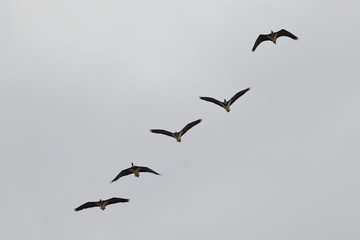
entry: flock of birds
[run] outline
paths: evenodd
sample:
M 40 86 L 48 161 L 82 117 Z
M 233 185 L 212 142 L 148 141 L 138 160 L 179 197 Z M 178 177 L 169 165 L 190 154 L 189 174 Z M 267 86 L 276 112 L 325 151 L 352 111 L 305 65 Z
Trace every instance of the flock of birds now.
M 296 36 L 284 29 L 277 32 L 270 31 L 272 32 L 269 34 L 260 34 L 257 39 L 252 49 L 253 53 L 259 44 L 265 41 L 272 41 L 275 45 L 278 38 L 284 36 L 295 40 L 299 39 Z M 129 199 L 123 198 L 114 197 L 109 199 L 90 202 L 87 202 L 74 209 L 78 211 L 85 209 L 95 207 L 100 207 L 100 209 L 105 210 L 106 206 L 112 204 L 123 202 L 129 202 Z M 181 142 L 181 137 L 189 130 L 193 127 L 201 122 L 203 120 L 199 119 L 194 121 L 187 124 L 181 131 L 177 132 L 171 132 L 166 130 L 160 129 L 153 129 L 149 130 L 153 133 L 160 134 L 175 138 L 177 142 Z M 223 108 L 228 112 L 230 112 L 230 107 L 235 101 L 246 93 L 251 88 L 247 88 L 237 93 L 228 101 L 225 98 L 223 102 L 211 97 L 201 97 L 199 98 L 205 101 L 211 102 Z M 146 172 L 151 173 L 157 175 L 161 175 L 148 167 L 140 166 L 136 166 L 132 163 L 132 167 L 122 170 L 111 182 L 116 182 L 119 178 L 132 174 L 136 177 L 140 176 L 139 172 Z

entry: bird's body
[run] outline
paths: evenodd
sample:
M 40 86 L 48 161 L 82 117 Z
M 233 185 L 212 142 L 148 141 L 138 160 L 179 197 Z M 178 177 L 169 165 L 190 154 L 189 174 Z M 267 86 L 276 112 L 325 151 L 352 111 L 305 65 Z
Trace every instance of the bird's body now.
M 96 202 L 96 205 L 100 207 L 101 210 L 105 210 L 106 206 L 107 206 L 106 201 L 102 201 L 101 198 L 99 202 Z
M 275 44 L 276 44 L 277 38 L 280 37 L 285 36 L 295 40 L 299 39 L 296 36 L 284 29 L 281 30 L 277 32 L 270 31 L 272 32 L 269 34 L 260 34 L 255 42 L 254 47 L 253 45 L 252 52 L 253 50 L 254 52 L 258 45 L 264 41 L 270 40 L 271 41 Z
M 176 142 L 181 142 L 181 137 L 190 129 L 201 122 L 203 120 L 199 119 L 197 120 L 192 122 L 188 124 L 179 132 L 170 132 L 166 130 L 160 129 L 151 129 L 150 131 L 154 133 L 166 135 L 174 138 L 178 141 Z
M 273 32 L 272 30 L 269 36 L 268 34 L 268 39 L 271 40 L 275 45 L 276 43 L 276 39 L 277 41 L 278 34 Z
M 139 177 L 140 176 L 139 171 L 140 173 L 140 168 L 137 168 L 135 169 L 132 168 L 128 170 L 132 173 L 134 173 L 135 178 L 136 177 Z
M 157 175 L 161 175 L 160 174 L 147 167 L 139 166 L 134 166 L 132 162 L 131 164 L 133 165 L 131 167 L 123 170 L 111 181 L 113 182 L 117 180 L 121 177 L 132 174 L 134 174 L 135 177 L 139 177 L 141 175 L 138 173 L 143 172 L 147 172 L 152 173 Z
M 218 105 L 222 107 L 228 112 L 230 112 L 230 107 L 237 99 L 243 95 L 248 91 L 251 89 L 249 88 L 248 88 L 236 93 L 228 102 L 225 98 L 223 102 L 222 102 L 216 99 L 209 97 L 200 97 L 200 99 L 211 102 Z
M 114 197 L 106 200 L 101 200 L 97 202 L 88 202 L 84 204 L 83 204 L 75 209 L 75 211 L 79 211 L 87 208 L 98 207 L 100 207 L 101 210 L 105 210 L 106 206 L 108 205 L 117 203 L 122 202 L 129 202 L 129 199 L 127 199 Z

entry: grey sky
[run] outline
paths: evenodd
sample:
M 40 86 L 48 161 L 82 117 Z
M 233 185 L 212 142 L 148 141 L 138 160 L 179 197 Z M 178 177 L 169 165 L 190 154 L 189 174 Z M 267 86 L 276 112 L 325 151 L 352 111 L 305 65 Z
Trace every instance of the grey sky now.
M 359 92 L 359 4 L 356 0 L 334 1 L 133 1 L 35 0 L 31 1 L 5 0 L 0 2 L 0 160 L 0 182 L 2 202 L 0 239 L 7 239 L 210 239 L 284 240 L 323 239 L 360 239 L 360 212 L 359 137 L 360 133 Z M 199 118 L 204 120 L 186 134 L 180 144 L 171 138 L 150 133 L 150 128 L 161 128 L 174 131 Z M 265 41 L 253 52 L 250 52 L 258 34 L 286 29 L 299 37 L 298 41 L 280 37 L 277 44 Z M 130 202 L 108 206 L 107 210 L 93 209 L 74 212 L 74 208 L 87 201 L 106 199 L 111 197 L 130 198 Z M 233 104 L 230 113 L 213 104 L 200 100 L 198 96 L 210 96 L 220 99 L 229 99 L 237 92 L 248 87 L 252 89 Z M 141 174 L 140 178 L 129 176 L 109 184 L 120 171 L 132 163 L 149 167 L 163 175 Z

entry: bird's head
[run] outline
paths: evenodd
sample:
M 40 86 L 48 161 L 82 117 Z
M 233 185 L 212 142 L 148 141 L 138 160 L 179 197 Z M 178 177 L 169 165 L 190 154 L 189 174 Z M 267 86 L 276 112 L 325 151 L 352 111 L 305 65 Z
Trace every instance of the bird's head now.
M 131 162 L 132 168 L 134 166 L 133 163 L 134 162 Z

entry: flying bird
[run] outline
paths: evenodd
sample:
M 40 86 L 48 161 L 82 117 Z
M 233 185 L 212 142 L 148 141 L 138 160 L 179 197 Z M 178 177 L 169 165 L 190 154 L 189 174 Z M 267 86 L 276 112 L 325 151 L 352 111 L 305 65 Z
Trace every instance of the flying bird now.
M 153 129 L 149 130 L 153 133 L 162 134 L 172 137 L 173 137 L 178 141 L 176 142 L 181 142 L 181 137 L 190 129 L 201 122 L 203 120 L 199 119 L 197 120 L 192 122 L 188 124 L 179 132 L 175 132 L 173 133 L 166 130 L 158 129 Z
M 299 39 L 296 36 L 284 29 L 283 29 L 277 32 L 270 31 L 272 32 L 269 34 L 260 34 L 255 43 L 252 49 L 254 52 L 258 45 L 264 41 L 270 40 L 271 41 L 275 44 L 278 37 L 282 37 L 283 36 L 288 37 L 295 40 Z
M 211 102 L 218 105 L 222 107 L 228 112 L 230 112 L 230 107 L 237 99 L 243 95 L 248 91 L 251 89 L 249 88 L 248 88 L 236 93 L 228 102 L 225 98 L 223 102 L 222 102 L 216 99 L 209 97 L 200 97 L 200 99 Z
M 129 199 L 127 199 L 114 197 L 107 200 L 101 200 L 97 202 L 88 202 L 84 204 L 83 204 L 75 209 L 75 211 L 79 211 L 87 208 L 98 207 L 99 207 L 103 210 L 105 210 L 106 206 L 108 205 L 117 203 L 122 202 L 129 202 Z
M 139 166 L 134 166 L 132 162 L 132 167 L 123 170 L 110 182 L 113 182 L 117 180 L 121 177 L 132 174 L 136 175 L 134 176 L 136 177 L 140 177 L 139 172 L 147 172 L 152 173 L 157 175 L 161 175 L 160 174 L 147 167 Z

